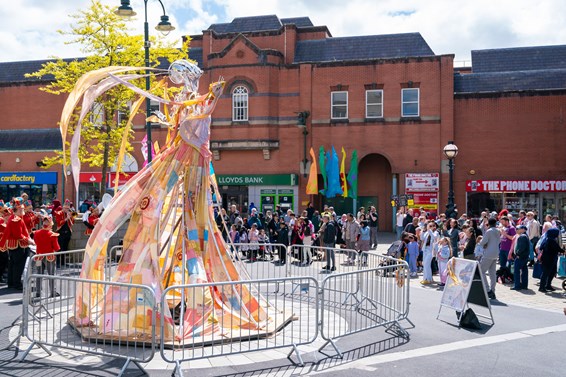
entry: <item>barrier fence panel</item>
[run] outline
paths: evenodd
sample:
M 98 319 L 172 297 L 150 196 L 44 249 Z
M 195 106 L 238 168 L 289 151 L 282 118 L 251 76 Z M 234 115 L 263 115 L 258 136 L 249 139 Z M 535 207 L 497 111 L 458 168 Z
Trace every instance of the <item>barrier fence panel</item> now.
M 287 253 L 287 246 L 280 244 L 265 244 L 247 243 L 245 244 L 236 244 L 230 246 L 235 264 L 241 276 L 247 276 L 248 279 L 262 279 L 287 277 L 286 265 L 281 263 L 281 253 Z
M 39 282 L 36 290 L 24 290 L 24 307 L 29 315 L 25 321 L 24 334 L 32 343 L 22 356 L 22 361 L 34 346 L 39 346 L 51 355 L 46 346 L 69 349 L 82 352 L 125 359 L 125 364 L 120 374 L 124 372 L 131 361 L 143 370 L 138 362 L 149 362 L 154 356 L 156 339 L 155 335 L 156 311 L 154 291 L 148 286 L 81 279 L 73 277 L 39 274 L 30 274 L 27 278 L 27 286 L 32 286 L 33 282 Z M 90 314 L 91 321 L 81 321 L 77 319 L 81 316 L 75 304 L 75 298 L 79 293 L 93 301 L 98 299 L 99 312 Z M 124 313 L 125 303 L 135 299 L 137 304 L 133 310 Z M 53 289 L 59 294 L 55 296 Z
M 123 248 L 120 244 L 111 248 L 107 253 L 105 268 L 105 279 L 110 280 L 117 267 L 122 255 Z
M 288 268 L 288 276 L 314 276 L 321 282 L 324 278 L 330 274 L 348 272 L 357 270 L 358 266 L 356 262 L 350 262 L 353 255 L 358 253 L 354 250 L 346 249 L 304 245 L 294 245 L 290 247 L 290 260 Z M 326 259 L 330 257 L 333 252 L 335 261 L 334 265 L 335 269 L 326 269 L 328 263 Z
M 365 269 L 351 272 L 328 275 L 321 284 L 322 295 L 321 302 L 321 337 L 327 341 L 320 349 L 321 350 L 329 343 L 333 346 L 341 358 L 342 354 L 333 340 L 341 337 L 385 325 L 387 331 L 392 330 L 398 335 L 408 337 L 408 334 L 398 322 L 407 318 L 409 303 L 409 282 L 406 262 L 398 261 L 397 263 L 372 269 Z M 342 326 L 332 319 L 337 316 L 347 320 L 348 326 Z M 394 270 L 393 276 L 389 276 L 385 271 Z
M 162 308 L 179 308 L 173 318 L 184 318 L 183 313 L 190 310 L 192 318 L 201 318 L 213 299 L 216 304 L 214 319 L 220 325 L 203 335 L 196 330 L 197 326 L 185 329 L 177 325 L 172 338 L 166 338 L 163 327 L 161 329 L 161 355 L 165 361 L 175 363 L 177 373 L 181 373 L 180 364 L 184 361 L 286 347 L 292 347 L 288 357 L 294 352 L 299 360 L 299 364 L 304 365 L 297 346 L 313 343 L 318 336 L 319 306 L 318 296 L 319 286 L 317 280 L 311 277 L 295 278 L 267 279 L 233 282 L 195 284 L 169 287 L 164 292 L 161 304 Z M 231 300 L 231 308 L 221 308 L 216 296 L 225 292 L 243 292 L 247 290 L 260 299 L 259 305 L 264 309 L 266 315 L 263 321 L 253 328 L 240 327 L 236 318 L 249 318 L 247 312 L 249 308 L 241 294 L 239 301 Z M 180 298 L 181 308 L 175 298 Z M 163 311 L 161 322 L 165 321 Z M 170 339 L 181 339 L 173 342 Z

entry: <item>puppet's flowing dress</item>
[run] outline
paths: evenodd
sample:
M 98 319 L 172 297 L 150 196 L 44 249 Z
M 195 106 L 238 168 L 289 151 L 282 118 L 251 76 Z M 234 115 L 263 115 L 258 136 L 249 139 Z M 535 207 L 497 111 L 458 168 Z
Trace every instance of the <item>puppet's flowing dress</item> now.
M 78 284 L 75 311 L 75 322 L 78 326 L 93 325 L 106 334 L 114 332 L 123 336 L 149 336 L 151 332 L 151 308 L 156 307 L 154 297 L 159 301 L 165 288 L 173 285 L 241 280 L 241 271 L 235 263 L 214 220 L 211 185 L 215 188 L 216 182 L 211 173 L 211 154 L 209 147 L 211 115 L 223 88 L 223 81 L 211 85 L 209 93 L 195 104 L 177 109 L 178 133 L 166 148 L 124 186 L 104 212 L 87 244 L 81 278 L 104 280 L 107 242 L 128 219 L 129 223 L 123 242 L 122 257 L 112 277 L 113 282 L 139 284 L 151 287 L 156 295 L 139 294 L 143 291 L 114 286 L 102 288 L 87 284 Z M 222 285 L 200 289 L 170 290 L 163 312 L 164 322 L 160 323 L 161 313 L 157 313 L 157 322 L 164 327 L 164 337 L 177 340 L 209 335 L 213 333 L 232 334 L 239 331 L 261 329 L 271 320 L 269 312 L 259 296 L 241 285 Z M 182 318 L 177 328 L 170 309 L 181 304 L 183 298 Z

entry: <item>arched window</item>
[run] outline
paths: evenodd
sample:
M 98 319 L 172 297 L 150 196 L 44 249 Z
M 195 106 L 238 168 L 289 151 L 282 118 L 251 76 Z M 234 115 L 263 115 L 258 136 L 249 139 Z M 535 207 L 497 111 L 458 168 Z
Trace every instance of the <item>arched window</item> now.
M 248 121 L 248 89 L 244 86 L 236 86 L 232 92 L 232 121 Z

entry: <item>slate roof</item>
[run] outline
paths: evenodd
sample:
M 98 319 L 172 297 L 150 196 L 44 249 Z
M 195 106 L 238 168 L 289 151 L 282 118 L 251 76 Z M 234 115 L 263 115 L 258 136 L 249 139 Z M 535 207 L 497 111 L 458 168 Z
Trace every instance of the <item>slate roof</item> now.
M 455 75 L 454 86 L 455 93 L 474 93 L 497 92 L 541 90 L 566 89 L 566 69 L 557 69 L 553 70 L 538 70 L 524 71 L 494 72 L 474 74 L 459 74 Z
M 53 75 L 45 75 L 41 81 L 37 78 L 26 78 L 24 74 L 36 72 L 41 69 L 42 65 L 51 60 L 34 60 L 32 61 L 1 62 L 0 63 L 0 83 L 20 83 L 44 81 L 53 79 Z M 63 59 L 68 62 L 75 60 L 76 59 Z
M 239 33 L 265 31 L 273 31 L 278 30 L 285 24 L 294 24 L 298 27 L 312 27 L 313 25 L 309 17 L 286 18 L 280 19 L 275 15 L 265 15 L 263 16 L 243 17 L 235 18 L 229 23 L 223 23 L 213 24 L 206 30 L 211 30 L 219 34 L 228 33 Z
M 361 36 L 334 38 L 328 38 L 320 40 L 309 40 L 297 42 L 297 45 L 294 63 L 317 62 L 346 61 L 351 60 L 376 59 L 407 57 L 411 57 L 434 56 L 434 53 L 423 38 L 420 33 L 406 33 L 402 34 L 397 34 L 366 36 Z
M 566 45 L 558 45 L 556 46 L 547 46 L 478 50 L 472 50 L 472 65 L 474 73 L 479 73 L 509 71 L 544 70 L 549 69 L 562 69 L 566 68 Z
M 62 149 L 62 140 L 60 130 L 57 128 L 52 128 L 48 129 L 28 129 L 6 130 L 0 130 L 0 151 L 49 151 Z
M 455 74 L 454 87 L 455 93 L 476 93 L 522 91 L 566 89 L 566 45 L 559 46 L 548 46 L 513 48 L 481 50 L 472 51 L 472 74 Z

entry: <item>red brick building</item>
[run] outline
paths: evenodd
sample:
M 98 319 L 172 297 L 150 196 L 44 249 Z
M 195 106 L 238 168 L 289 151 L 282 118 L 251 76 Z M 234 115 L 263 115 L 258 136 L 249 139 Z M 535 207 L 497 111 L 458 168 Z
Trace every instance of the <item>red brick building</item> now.
M 325 26 L 314 26 L 308 18 L 279 19 L 275 16 L 236 18 L 230 23 L 212 25 L 201 34 L 192 36 L 190 55 L 205 71 L 201 84 L 201 91 L 221 75 L 228 83 L 213 117 L 211 146 L 224 204 L 236 203 L 244 212 L 252 202 L 259 208 L 267 209 L 278 203 L 299 211 L 311 200 L 319 208 L 325 203 L 333 204 L 340 212 L 353 210 L 354 203 L 349 199 L 306 195 L 305 157 L 312 146 L 317 157 L 319 146 L 347 151 L 347 170 L 352 150 L 357 149 L 359 160 L 359 197 L 354 205 L 377 205 L 380 215 L 380 229 L 392 230 L 394 210 L 391 205 L 391 195 L 412 193 L 416 207 L 424 206 L 430 212 L 443 211 L 447 200 L 448 182 L 447 160 L 441 151 L 448 141 L 454 141 L 461 150 L 455 161 L 455 197 L 459 211 L 475 213 L 484 207 L 497 210 L 515 203 L 564 216 L 566 203 L 565 151 L 559 144 L 565 133 L 562 116 L 566 102 L 566 46 L 537 48 L 473 51 L 473 70 L 459 71 L 453 69 L 453 55 L 435 55 L 419 33 L 336 38 Z M 9 114 L 0 132 L 1 173 L 39 171 L 36 162 L 49 150 L 56 149 L 56 125 L 65 99 L 37 91 L 39 82 L 22 79 L 23 73 L 36 71 L 41 62 L 0 63 L 0 97 Z M 38 128 L 54 133 L 53 143 L 41 150 L 18 147 L 1 140 L 16 128 L 37 142 Z M 526 190 L 524 181 L 542 181 L 534 184 L 549 187 L 545 194 Z M 306 127 L 298 127 L 297 117 L 307 111 Z M 495 180 L 504 180 L 510 188 L 495 189 Z M 155 128 L 154 139 L 164 139 L 165 131 Z M 143 120 L 140 116 L 137 139 L 143 138 Z M 142 159 L 137 145 L 135 158 L 141 167 Z M 67 183 L 66 194 L 75 190 Z M 84 166 L 84 172 L 96 172 Z

